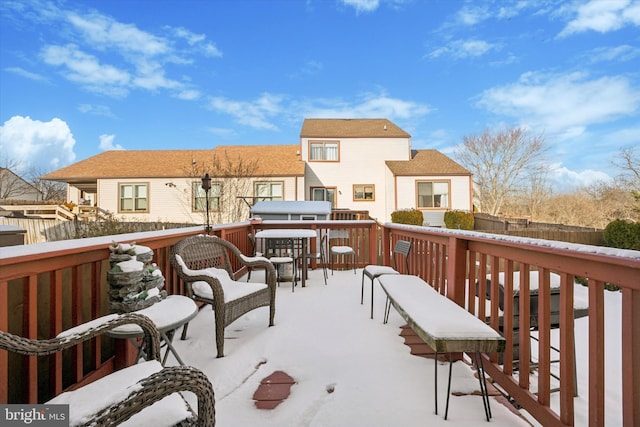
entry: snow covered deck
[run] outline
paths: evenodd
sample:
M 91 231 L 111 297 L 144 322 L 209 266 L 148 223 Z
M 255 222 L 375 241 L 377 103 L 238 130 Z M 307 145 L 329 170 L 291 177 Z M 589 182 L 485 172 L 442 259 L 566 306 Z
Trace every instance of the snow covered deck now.
M 449 414 L 448 422 L 434 412 L 434 359 L 413 356 L 400 334 L 404 321 L 393 309 L 387 325 L 383 324 L 384 294 L 378 290 L 374 308 L 379 314 L 375 320 L 369 319 L 369 306 L 359 304 L 361 270 L 355 275 L 350 271 L 334 271 L 325 287 L 322 278 L 322 269 L 310 271 L 307 286 L 292 293 L 289 285 L 278 288 L 275 326 L 268 328 L 263 327 L 269 311 L 261 308 L 246 315 L 227 328 L 224 358 L 216 359 L 211 307 L 204 308 L 189 326 L 188 340 L 173 342 L 186 363 L 195 366 L 209 375 L 216 393 L 216 426 L 385 426 L 400 425 L 405 427 L 430 425 L 477 426 L 484 416 L 481 397 L 473 394 L 480 391 L 472 367 L 462 361 L 454 364 L 451 404 L 460 409 Z M 291 376 L 295 382 L 287 399 L 273 410 L 257 409 L 253 396 L 263 379 L 281 370 Z M 512 406 L 492 401 L 492 426 L 525 426 L 530 425 L 514 413 Z M 437 362 L 443 379 L 448 373 L 448 363 Z M 251 281 L 261 281 L 263 272 L 254 270 Z M 445 389 L 441 387 L 439 397 L 444 403 Z

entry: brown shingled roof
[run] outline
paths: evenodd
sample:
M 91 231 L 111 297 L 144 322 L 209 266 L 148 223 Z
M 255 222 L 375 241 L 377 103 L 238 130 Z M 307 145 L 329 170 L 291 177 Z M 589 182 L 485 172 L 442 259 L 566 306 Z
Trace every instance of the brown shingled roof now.
M 387 119 L 305 119 L 301 131 L 300 138 L 411 138 L 409 134 Z
M 394 175 L 398 176 L 427 175 L 471 175 L 471 172 L 445 155 L 436 150 L 430 149 L 426 150 L 412 150 L 412 159 L 407 161 L 386 161 L 386 164 Z
M 258 176 L 303 176 L 305 168 L 304 164 L 296 153 L 299 149 L 299 145 L 270 145 L 268 146 L 219 146 L 210 150 L 119 150 L 107 151 L 44 175 L 43 179 L 69 182 L 111 178 L 144 178 L 177 177 L 185 176 L 185 171 L 188 170 L 193 161 L 200 165 L 211 164 L 214 156 L 223 161 L 227 156 L 232 162 L 240 158 L 247 162 L 257 161 L 257 169 L 253 175 Z M 208 171 L 212 176 L 216 176 L 215 171 Z

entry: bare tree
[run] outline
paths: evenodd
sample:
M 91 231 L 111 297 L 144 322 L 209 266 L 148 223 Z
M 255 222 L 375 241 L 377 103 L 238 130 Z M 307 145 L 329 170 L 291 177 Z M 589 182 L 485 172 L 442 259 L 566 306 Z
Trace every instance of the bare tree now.
M 253 178 L 258 166 L 258 160 L 246 160 L 241 157 L 232 158 L 226 151 L 223 156 L 214 155 L 210 162 L 200 162 L 194 161 L 182 168 L 187 180 L 186 185 L 182 187 L 182 196 L 184 211 L 191 215 L 196 211 L 204 224 L 206 214 L 204 206 L 195 206 L 196 202 L 195 197 L 205 197 L 201 194 L 200 179 L 207 173 L 211 176 L 212 182 L 212 188 L 209 193 L 210 207 L 210 219 L 211 223 L 235 222 L 244 220 L 248 218 L 248 206 L 238 197 L 252 194 Z M 180 187 L 173 185 L 179 191 Z
M 252 193 L 253 180 L 251 179 L 255 174 L 258 167 L 258 160 L 247 160 L 240 157 L 232 160 L 226 152 L 223 158 L 214 155 L 212 163 L 215 174 L 214 176 L 222 182 L 222 191 L 220 204 L 221 208 L 218 214 L 219 221 L 225 220 L 235 222 L 248 219 L 248 207 L 244 201 L 238 196 L 245 196 Z
M 549 180 L 546 171 L 542 171 L 532 174 L 529 178 L 508 195 L 505 197 L 505 201 L 502 206 L 503 213 L 507 213 L 510 215 L 524 216 L 529 217 L 531 221 L 542 221 L 548 200 L 554 196 L 553 191 Z
M 619 158 L 615 158 L 613 162 L 615 166 L 622 170 L 621 180 L 633 184 L 634 190 L 640 191 L 640 148 L 636 147 L 632 147 L 630 148 L 622 149 L 619 154 Z
M 49 172 L 34 167 L 28 174 L 32 184 L 42 195 L 42 200 L 47 201 L 57 201 L 64 202 L 66 199 L 66 183 L 46 180 L 41 179 L 42 176 Z
M 479 191 L 477 197 L 480 203 L 480 211 L 494 215 L 499 214 L 506 198 L 529 186 L 534 177 L 539 180 L 543 177 L 542 173 L 546 168 L 543 163 L 546 149 L 543 136 L 530 136 L 520 127 L 493 132 L 486 130 L 480 135 L 464 136 L 462 145 L 455 150 L 456 159 L 474 174 L 474 180 L 477 184 Z
M 622 170 L 622 174 L 618 177 L 617 182 L 627 188 L 630 192 L 635 202 L 633 210 L 635 211 L 636 216 L 640 216 L 640 148 L 636 147 L 624 149 L 620 150 L 619 158 L 614 159 L 614 165 L 615 165 Z
M 619 185 L 600 182 L 570 192 L 551 197 L 546 202 L 538 221 L 545 222 L 599 228 L 604 228 L 610 222 L 616 219 L 627 219 L 640 221 L 640 212 L 634 206 L 635 201 L 627 188 Z
M 18 198 L 31 190 L 28 185 L 22 178 L 17 175 L 17 173 L 20 169 L 21 165 L 20 161 L 10 158 L 3 154 L 0 160 L 0 200 L 11 199 Z

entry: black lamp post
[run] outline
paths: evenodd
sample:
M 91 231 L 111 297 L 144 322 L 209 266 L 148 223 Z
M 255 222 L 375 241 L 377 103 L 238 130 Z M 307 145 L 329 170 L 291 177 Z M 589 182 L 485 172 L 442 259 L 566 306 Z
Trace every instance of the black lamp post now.
M 207 172 L 204 177 L 201 178 L 202 184 L 202 188 L 205 192 L 206 200 L 206 225 L 205 230 L 208 235 L 211 230 L 209 215 L 209 191 L 211 188 L 211 178 Z

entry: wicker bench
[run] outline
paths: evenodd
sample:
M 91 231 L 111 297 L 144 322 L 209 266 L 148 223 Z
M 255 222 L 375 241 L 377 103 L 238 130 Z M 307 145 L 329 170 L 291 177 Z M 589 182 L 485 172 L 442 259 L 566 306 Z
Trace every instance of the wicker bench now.
M 439 353 L 467 352 L 473 353 L 475 363 L 478 369 L 478 375 L 486 417 L 488 422 L 491 414 L 484 370 L 480 353 L 487 352 L 503 352 L 505 347 L 505 340 L 499 333 L 448 298 L 440 294 L 419 277 L 411 275 L 383 275 L 378 278 L 382 288 L 386 292 L 388 300 L 419 337 L 427 343 L 436 353 L 435 374 L 435 413 L 438 414 L 437 391 L 437 361 Z M 452 358 L 450 354 L 450 360 L 445 417 L 447 420 L 452 369 Z M 384 322 L 387 323 L 390 309 L 388 304 L 384 316 Z

